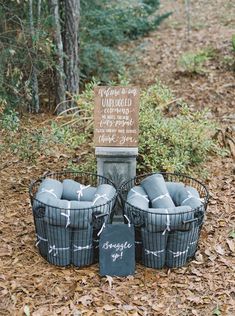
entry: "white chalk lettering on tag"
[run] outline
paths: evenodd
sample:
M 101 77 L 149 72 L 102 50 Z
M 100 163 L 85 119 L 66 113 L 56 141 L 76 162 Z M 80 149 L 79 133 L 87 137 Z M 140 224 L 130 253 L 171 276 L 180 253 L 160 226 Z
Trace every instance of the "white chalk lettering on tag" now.
M 125 249 L 129 249 L 134 245 L 127 243 L 129 242 L 119 243 L 113 244 L 108 242 L 107 240 L 107 242 L 103 244 L 102 248 L 107 250 L 110 249 L 115 249 L 117 251 L 123 251 Z
M 113 262 L 115 262 L 118 258 L 119 260 L 122 259 L 123 255 L 123 253 L 122 251 L 119 255 L 119 253 L 115 253 L 111 255 L 112 259 Z

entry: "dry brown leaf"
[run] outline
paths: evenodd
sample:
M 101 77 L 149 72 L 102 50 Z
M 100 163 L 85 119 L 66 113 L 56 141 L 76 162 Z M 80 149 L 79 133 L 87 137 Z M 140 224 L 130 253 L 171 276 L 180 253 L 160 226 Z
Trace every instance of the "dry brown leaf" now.
M 228 245 L 231 252 L 234 253 L 235 253 L 235 239 L 227 239 L 226 241 Z
M 83 304 L 81 305 L 88 306 L 91 304 L 93 299 L 91 295 L 85 295 L 81 297 L 78 299 L 78 302 L 80 302 Z

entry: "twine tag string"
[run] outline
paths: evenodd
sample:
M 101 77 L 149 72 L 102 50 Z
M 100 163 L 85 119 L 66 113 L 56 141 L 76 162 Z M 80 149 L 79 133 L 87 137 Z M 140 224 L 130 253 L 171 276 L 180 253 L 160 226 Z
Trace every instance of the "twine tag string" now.
M 166 197 L 170 199 L 171 199 L 171 198 L 168 192 L 166 194 L 160 195 L 152 200 L 152 203 L 158 200 L 158 199 L 162 199 Z
M 55 253 L 53 255 L 54 257 L 57 256 L 59 251 L 69 250 L 70 248 L 71 247 L 59 248 L 58 248 L 54 245 L 49 245 L 49 252 L 48 250 L 49 254 L 53 252 Z
M 85 185 L 80 184 L 80 188 L 77 192 L 78 196 L 78 200 L 80 200 L 80 199 L 83 195 L 83 191 L 91 186 L 89 185 L 85 186 Z
M 172 253 L 174 258 L 179 257 L 187 253 L 188 251 L 188 246 L 185 251 L 180 251 L 174 252 L 170 250 L 167 250 L 171 253 Z
M 48 193 L 52 195 L 57 198 L 58 198 L 54 191 L 54 189 L 49 189 L 51 190 L 43 188 L 42 189 L 37 195 L 39 195 L 43 193 Z
M 48 242 L 48 239 L 46 239 L 37 234 L 36 235 L 38 239 L 35 245 L 36 245 L 36 248 L 40 243 L 41 241 Z
M 131 191 L 135 193 L 134 194 L 133 196 L 139 196 L 143 198 L 147 201 L 149 202 L 148 195 L 143 195 L 136 191 L 132 188 Z
M 147 249 L 145 249 L 146 255 L 150 255 L 151 254 L 157 257 L 159 257 L 161 253 L 162 253 L 166 250 L 164 249 L 157 251 L 158 250 L 154 251 L 151 251 Z
M 163 235 L 165 235 L 166 231 L 170 231 L 171 230 L 170 227 L 170 216 L 168 210 L 169 209 L 165 209 L 165 210 L 167 214 L 166 223 L 166 227 L 162 234 Z
M 70 225 L 71 221 L 70 222 L 70 217 L 71 213 L 70 215 L 71 202 L 69 200 L 68 203 L 68 209 L 64 211 L 67 211 L 67 213 L 61 213 L 61 215 L 67 217 L 67 222 L 65 228 L 66 228 Z
M 92 244 L 88 245 L 81 247 L 83 246 L 76 246 L 74 243 L 73 247 L 74 246 L 73 252 L 74 250 L 74 252 L 83 250 L 87 249 L 91 249 L 92 248 Z
M 101 194 L 103 195 L 98 194 L 95 194 L 95 200 L 94 200 L 92 205 L 94 206 L 97 201 L 101 198 L 103 198 L 107 201 L 109 201 L 109 200 L 106 194 Z

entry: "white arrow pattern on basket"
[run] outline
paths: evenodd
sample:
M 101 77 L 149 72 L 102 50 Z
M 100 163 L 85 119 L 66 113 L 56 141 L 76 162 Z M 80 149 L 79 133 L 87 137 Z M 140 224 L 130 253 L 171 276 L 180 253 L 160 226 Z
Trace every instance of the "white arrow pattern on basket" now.
M 69 250 L 70 248 L 71 247 L 62 248 L 58 248 L 54 245 L 49 245 L 49 254 L 53 252 L 54 250 L 54 252 L 53 256 L 57 256 L 58 252 L 60 251 Z
M 135 193 L 133 196 L 139 196 L 143 198 L 147 201 L 149 202 L 148 196 L 147 195 L 143 195 L 136 191 L 132 188 L 131 191 Z
M 151 251 L 147 249 L 145 249 L 146 255 L 150 255 L 151 254 L 157 257 L 159 257 L 161 253 L 162 253 L 166 250 L 164 249 L 157 251 Z
M 79 246 L 73 245 L 74 247 L 74 251 L 73 249 L 74 252 L 83 250 L 87 249 L 91 249 L 92 248 L 92 244 L 89 245 L 81 247 L 83 246 Z
M 83 195 L 83 191 L 91 186 L 89 185 L 85 186 L 81 184 L 80 183 L 80 188 L 77 192 L 78 196 L 78 200 L 80 200 L 80 199 Z

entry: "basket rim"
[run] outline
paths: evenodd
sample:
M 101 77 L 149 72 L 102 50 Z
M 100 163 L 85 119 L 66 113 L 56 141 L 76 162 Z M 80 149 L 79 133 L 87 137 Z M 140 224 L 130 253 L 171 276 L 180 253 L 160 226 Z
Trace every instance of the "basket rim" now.
M 42 176 L 35 180 L 30 183 L 29 187 L 29 191 L 30 199 L 39 203 L 41 205 L 39 206 L 51 207 L 59 211 L 63 210 L 67 210 L 82 211 L 82 210 L 87 212 L 90 211 L 94 212 L 97 208 L 97 210 L 103 206 L 108 205 L 116 199 L 118 194 L 118 190 L 115 184 L 108 178 L 102 175 L 97 174 L 93 173 L 79 171 L 75 171 L 65 170 L 66 171 L 54 172 L 48 172 Z M 42 202 L 35 198 L 33 192 L 33 188 L 35 185 L 48 177 L 55 175 L 66 174 L 66 173 L 75 174 L 80 174 L 94 176 L 101 178 L 108 181 L 109 182 L 108 184 L 112 185 L 115 189 L 115 193 L 113 197 L 110 200 L 103 204 L 98 205 L 85 208 L 77 209 L 79 208 L 72 208 L 56 207 L 50 204 L 47 204 Z
M 182 173 L 162 172 L 158 171 L 160 172 L 154 172 L 141 174 L 124 181 L 118 189 L 118 193 L 120 193 L 122 200 L 126 203 L 127 203 L 130 208 L 132 208 L 132 211 L 136 210 L 145 213 L 164 215 L 167 213 L 161 213 L 151 212 L 151 208 L 147 209 L 149 210 L 144 210 L 135 206 L 131 205 L 127 200 L 123 198 L 122 192 L 124 191 L 124 187 L 130 182 L 134 181 L 139 178 L 150 176 L 156 174 L 169 175 L 183 177 L 191 180 L 197 183 L 202 186 L 205 191 L 205 195 L 204 200 L 202 203 L 205 209 L 206 210 L 209 199 L 209 192 L 207 188 L 201 181 Z M 181 214 L 199 211 L 201 209 L 201 205 L 197 207 L 192 209 L 186 212 L 174 213 L 168 215 L 172 216 L 171 215 Z

